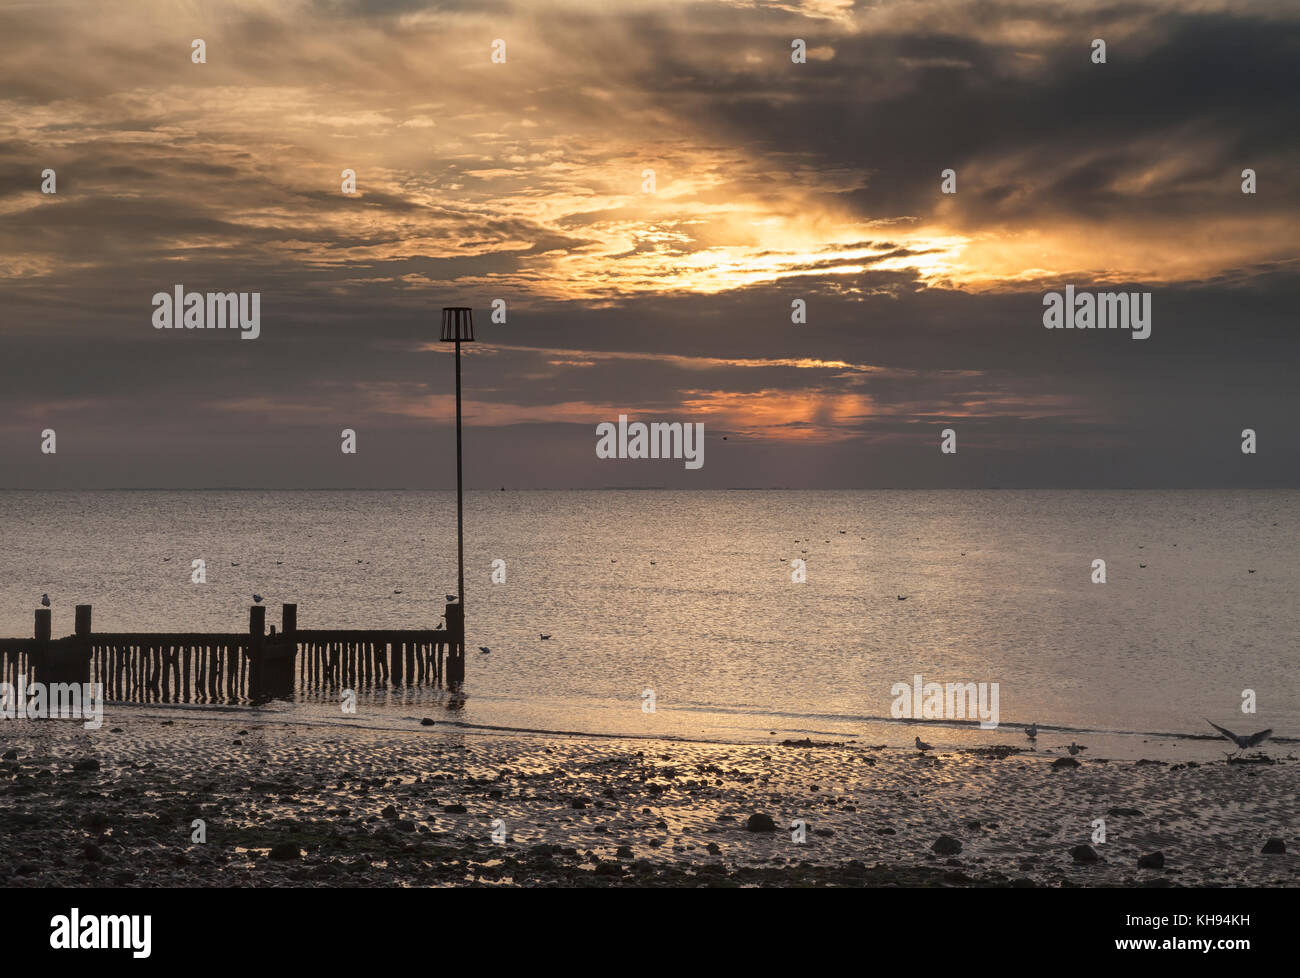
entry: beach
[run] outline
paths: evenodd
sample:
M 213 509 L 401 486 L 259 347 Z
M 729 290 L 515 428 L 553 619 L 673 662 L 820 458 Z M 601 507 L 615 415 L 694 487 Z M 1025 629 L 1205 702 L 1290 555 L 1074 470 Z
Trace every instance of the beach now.
M 1076 767 L 1062 750 L 1032 747 L 1008 730 L 1005 745 L 930 752 L 849 739 L 795 740 L 759 745 L 656 739 L 465 731 L 412 723 L 410 731 L 327 728 L 222 715 L 165 717 L 109 714 L 100 731 L 65 721 L 8 721 L 0 726 L 0 832 L 6 839 L 5 885 L 12 886 L 623 886 L 1293 886 L 1299 841 L 1294 820 L 1300 770 L 1293 745 L 1265 745 L 1268 764 L 1109 758 L 1084 755 Z M 1160 852 L 1162 866 L 1139 869 L 1138 859 Z M 1263 853 L 1270 839 L 1282 839 L 1286 854 Z

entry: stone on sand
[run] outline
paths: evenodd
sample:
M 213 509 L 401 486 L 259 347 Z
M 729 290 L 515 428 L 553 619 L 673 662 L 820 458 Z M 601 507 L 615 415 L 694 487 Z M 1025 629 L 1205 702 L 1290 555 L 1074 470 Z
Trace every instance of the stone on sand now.
M 1098 854 L 1090 845 L 1083 844 L 1072 848 L 1069 852 L 1075 863 L 1082 864 L 1096 863 L 1101 860 Z

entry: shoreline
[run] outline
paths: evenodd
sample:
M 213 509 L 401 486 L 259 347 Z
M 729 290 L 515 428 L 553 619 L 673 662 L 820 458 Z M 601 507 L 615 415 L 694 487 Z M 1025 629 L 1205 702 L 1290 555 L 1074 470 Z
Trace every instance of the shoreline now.
M 1294 799 L 1300 786 L 1300 766 L 1277 750 L 1273 763 L 1239 764 L 1089 758 L 1076 768 L 1063 758 L 1013 745 L 942 750 L 927 756 L 881 745 L 808 740 L 766 745 L 429 728 L 408 731 L 326 728 L 226 715 L 203 721 L 119 715 L 96 732 L 65 722 L 17 721 L 0 725 L 0 816 L 11 886 L 431 886 L 476 885 L 579 886 L 1291 886 L 1297 880 Z M 1137 859 L 1161 851 L 1161 868 L 1138 868 Z M 1262 848 L 1279 837 L 1289 854 L 1264 854 Z M 193 842 L 195 818 L 203 820 L 206 842 Z M 1106 842 L 1095 841 L 1097 818 L 1106 821 Z

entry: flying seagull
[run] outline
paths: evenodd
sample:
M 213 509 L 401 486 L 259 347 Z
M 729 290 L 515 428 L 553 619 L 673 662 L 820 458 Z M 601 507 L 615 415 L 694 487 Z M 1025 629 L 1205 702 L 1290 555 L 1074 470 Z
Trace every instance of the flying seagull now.
M 47 593 L 43 593 L 41 598 L 41 602 L 42 606 L 47 607 L 51 606 L 51 601 Z
M 1081 752 L 1087 750 L 1086 746 L 1081 746 L 1074 742 L 1072 742 L 1067 748 L 1070 755 L 1074 756 Z
M 922 741 L 918 735 L 915 739 L 915 745 L 917 749 L 923 753 L 932 749 L 932 745 Z
M 1236 744 L 1239 751 L 1243 752 L 1262 743 L 1270 737 L 1273 732 L 1271 728 L 1246 736 L 1238 735 L 1206 719 L 1207 722 L 1225 737 Z
M 1025 729 L 1027 737 L 1032 740 L 1036 739 L 1038 732 L 1038 728 L 1036 722 L 1035 722 Z

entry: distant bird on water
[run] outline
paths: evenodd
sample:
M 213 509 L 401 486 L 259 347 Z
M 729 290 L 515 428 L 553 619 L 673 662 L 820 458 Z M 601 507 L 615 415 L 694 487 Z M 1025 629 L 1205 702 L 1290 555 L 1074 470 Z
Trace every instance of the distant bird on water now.
M 539 633 L 540 640 L 548 640 L 551 638 L 551 634 Z
M 51 601 L 47 593 L 43 593 L 41 598 L 41 602 L 42 606 L 47 607 L 51 606 Z
M 1271 728 L 1246 736 L 1238 735 L 1206 719 L 1207 722 L 1224 736 L 1235 744 L 1240 752 L 1244 751 L 1257 746 L 1269 738 L 1273 732 Z
M 262 596 L 258 594 L 254 594 L 253 599 L 256 603 L 260 604 L 263 600 Z
M 1074 742 L 1066 748 L 1068 752 L 1072 757 L 1083 751 L 1087 750 L 1087 746 L 1081 746 Z
M 907 596 L 899 595 L 898 595 L 896 600 L 903 601 L 907 600 Z
M 915 739 L 915 745 L 917 749 L 923 753 L 932 749 L 932 745 L 924 742 L 917 736 Z
M 1036 722 L 1025 729 L 1026 735 L 1030 740 L 1035 740 L 1038 734 L 1038 728 Z
M 492 651 L 487 647 L 480 646 L 479 649 L 481 653 L 488 654 Z

